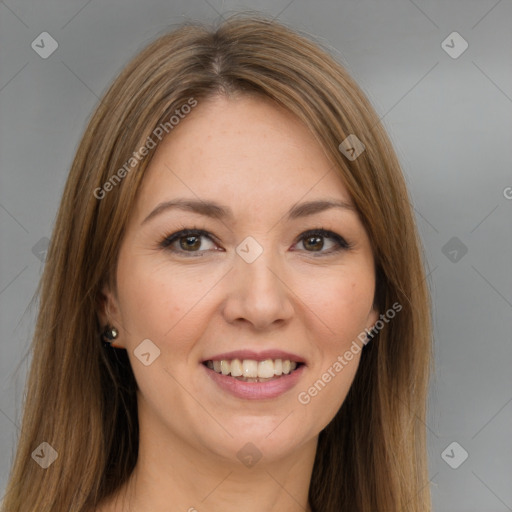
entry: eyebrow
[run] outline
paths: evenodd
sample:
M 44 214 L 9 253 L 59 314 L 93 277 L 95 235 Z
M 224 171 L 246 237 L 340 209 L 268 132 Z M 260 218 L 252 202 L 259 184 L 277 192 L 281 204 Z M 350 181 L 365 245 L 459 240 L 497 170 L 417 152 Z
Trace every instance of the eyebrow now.
M 178 209 L 183 211 L 187 211 L 220 220 L 226 219 L 231 220 L 235 219 L 232 211 L 228 206 L 224 206 L 213 201 L 208 201 L 182 198 L 178 198 L 169 201 L 163 202 L 157 205 L 146 218 L 142 221 L 141 225 L 146 223 L 158 215 L 171 209 Z M 328 199 L 323 199 L 296 204 L 290 209 L 287 215 L 287 220 L 293 220 L 318 213 L 333 208 L 338 208 L 355 211 L 355 207 L 351 204 L 340 200 Z

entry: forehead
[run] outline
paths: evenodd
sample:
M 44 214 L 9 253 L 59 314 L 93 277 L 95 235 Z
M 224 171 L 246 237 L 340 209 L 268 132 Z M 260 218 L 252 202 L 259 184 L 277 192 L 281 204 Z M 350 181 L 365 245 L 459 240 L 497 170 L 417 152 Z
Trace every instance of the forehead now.
M 175 127 L 168 137 L 161 142 L 146 172 L 140 194 L 140 208 L 144 211 L 162 201 L 184 196 L 205 199 L 213 199 L 230 204 L 235 212 L 247 209 L 254 211 L 283 208 L 302 200 L 309 200 L 327 196 L 351 203 L 350 197 L 340 177 L 325 154 L 321 146 L 305 126 L 292 114 L 267 100 L 248 96 L 234 99 L 220 97 L 199 102 L 197 107 Z

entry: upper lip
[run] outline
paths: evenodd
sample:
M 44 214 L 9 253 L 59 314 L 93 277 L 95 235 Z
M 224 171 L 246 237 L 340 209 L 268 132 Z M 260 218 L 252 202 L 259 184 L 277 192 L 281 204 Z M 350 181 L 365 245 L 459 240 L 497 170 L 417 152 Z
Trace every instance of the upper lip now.
M 209 360 L 214 361 L 239 359 L 240 360 L 249 359 L 258 361 L 262 361 L 268 359 L 277 359 L 288 360 L 299 363 L 305 363 L 305 360 L 301 357 L 292 353 L 275 349 L 269 349 L 264 351 L 242 350 L 232 351 L 214 355 L 206 358 L 202 361 L 203 363 Z

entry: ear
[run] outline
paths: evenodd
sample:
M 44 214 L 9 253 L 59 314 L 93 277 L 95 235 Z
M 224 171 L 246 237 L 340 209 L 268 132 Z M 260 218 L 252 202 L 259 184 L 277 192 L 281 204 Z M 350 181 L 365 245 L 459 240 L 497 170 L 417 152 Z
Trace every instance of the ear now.
M 367 329 L 370 330 L 375 326 L 375 324 L 379 318 L 379 312 L 376 306 L 377 305 L 374 305 L 371 310 L 368 316 L 367 323 Z
M 110 288 L 108 285 L 104 285 L 98 297 L 97 303 L 97 313 L 100 324 L 101 330 L 108 325 L 115 327 L 119 333 L 118 338 L 110 345 L 116 348 L 125 348 L 123 343 L 124 333 L 122 326 L 120 311 L 118 301 L 115 293 Z

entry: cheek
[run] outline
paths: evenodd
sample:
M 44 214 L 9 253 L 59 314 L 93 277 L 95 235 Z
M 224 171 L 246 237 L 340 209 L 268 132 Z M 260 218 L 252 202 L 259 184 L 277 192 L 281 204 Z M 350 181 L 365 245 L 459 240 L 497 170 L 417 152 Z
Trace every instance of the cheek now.
M 185 267 L 179 269 L 161 263 L 149 264 L 146 257 L 121 259 L 118 273 L 119 293 L 121 299 L 121 312 L 124 326 L 129 334 L 129 344 L 137 343 L 139 339 L 149 338 L 164 346 L 172 341 L 175 348 L 187 344 L 187 339 L 192 341 L 200 326 L 200 319 L 206 316 L 204 311 L 208 303 L 207 291 L 213 288 L 219 277 L 216 273 L 198 272 Z
M 309 419 L 312 426 L 312 432 L 316 433 L 322 430 L 334 417 L 343 403 L 348 393 L 357 372 L 361 354 L 352 354 L 350 362 L 345 359 L 342 352 L 337 356 L 332 358 L 326 365 L 314 372 L 306 386 L 298 391 L 297 400 L 305 416 Z
M 310 292 L 306 297 L 305 304 L 315 314 L 309 318 L 315 318 L 312 336 L 315 358 L 307 389 L 303 390 L 303 401 L 299 396 L 299 403 L 303 404 L 308 401 L 314 404 L 308 412 L 316 414 L 320 420 L 326 424 L 332 418 L 343 402 L 356 374 L 360 359 L 364 340 L 366 335 L 365 330 L 372 323 L 369 319 L 374 297 L 374 278 L 368 266 L 353 266 L 331 275 L 329 279 L 324 279 L 321 288 L 322 292 L 315 295 Z
M 317 283 L 314 288 L 315 294 L 307 284 L 303 284 L 303 299 L 305 304 L 317 318 L 317 325 L 323 332 L 318 341 L 325 343 L 325 348 L 338 349 L 342 346 L 350 343 L 362 331 L 369 326 L 368 319 L 372 307 L 374 295 L 374 278 L 370 272 L 361 268 L 360 271 L 346 269 L 342 272 L 334 273 Z

